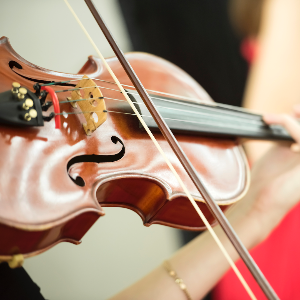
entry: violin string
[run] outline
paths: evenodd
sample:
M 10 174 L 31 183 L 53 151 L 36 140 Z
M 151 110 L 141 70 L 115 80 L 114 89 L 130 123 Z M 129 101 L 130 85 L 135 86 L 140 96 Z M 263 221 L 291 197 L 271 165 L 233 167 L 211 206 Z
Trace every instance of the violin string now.
M 237 115 L 232 118 L 232 117 L 220 115 L 214 115 L 216 116 L 203 112 L 199 112 L 192 110 L 185 110 L 177 108 L 172 107 L 162 106 L 156 105 L 156 107 L 163 109 L 175 110 L 176 111 L 190 113 L 203 116 L 206 116 L 210 118 L 217 118 L 219 122 L 221 118 L 222 119 L 228 120 L 234 123 L 235 122 L 240 122 L 247 123 L 251 125 L 262 126 L 260 127 L 265 127 L 266 125 L 262 120 L 252 119 L 245 119 L 244 117 Z M 89 98 L 73 100 L 60 101 L 59 103 L 61 104 L 71 102 L 76 102 L 88 100 L 103 99 L 107 99 L 115 101 L 126 102 L 127 104 L 127 100 L 118 99 L 107 97 L 98 97 L 96 98 Z M 189 121 L 177 119 L 172 119 L 172 120 L 176 121 L 181 121 L 191 123 L 206 124 L 208 123 L 202 122 Z M 134 104 L 139 105 L 144 105 L 144 103 L 140 102 L 133 102 Z M 223 123 L 223 125 L 219 125 L 220 127 L 225 126 L 230 127 Z M 179 102 L 173 101 L 169 101 L 177 104 Z M 231 128 L 237 129 L 239 127 L 235 127 L 231 126 Z M 219 126 L 215 123 L 210 125 L 214 125 Z M 143 115 L 144 117 L 148 117 L 149 116 Z M 131 114 L 134 115 L 136 114 Z M 164 118 L 167 119 L 169 118 Z
M 257 132 L 257 128 L 252 129 L 252 128 L 240 126 L 236 126 L 227 124 L 219 124 L 202 121 L 193 121 L 189 120 L 177 119 L 167 117 L 163 117 L 164 120 L 168 120 L 172 121 L 183 122 L 187 123 L 203 125 L 207 125 L 224 128 L 237 129 L 241 129 L 246 131 L 250 131 Z M 120 112 L 107 110 L 107 112 L 112 113 L 120 113 L 129 115 L 133 115 L 135 116 L 136 114 Z M 148 117 L 152 118 L 152 116 L 144 115 L 141 114 L 142 117 Z
M 248 131 L 257 132 L 257 128 L 253 128 L 241 126 L 242 125 L 237 126 L 226 124 L 219 124 L 202 121 L 193 121 L 189 120 L 177 119 L 167 117 L 163 117 L 164 120 L 167 120 L 179 122 L 189 123 L 193 124 L 206 125 L 214 127 L 228 128 L 232 129 Z M 137 116 L 137 114 L 126 112 L 117 111 L 105 110 L 96 110 L 94 111 L 88 111 L 72 112 L 68 112 L 56 113 L 53 115 L 66 115 L 92 113 L 102 113 L 100 112 L 109 113 L 113 113 L 122 114 L 126 115 Z M 140 114 L 140 116 L 148 118 L 152 118 L 152 116 L 150 115 L 146 115 Z
M 79 99 L 73 100 L 59 101 L 60 104 L 68 103 L 73 102 L 77 102 L 89 100 L 104 99 L 104 97 L 94 97 L 96 98 L 91 98 Z M 123 101 L 125 101 L 124 99 Z
M 120 92 L 119 90 L 109 88 L 95 85 L 96 86 L 80 87 L 70 89 L 58 90 L 54 92 L 59 93 L 65 92 L 72 91 L 73 91 L 85 89 L 92 88 L 100 88 L 107 89 L 115 91 Z
M 160 94 L 177 98 L 181 98 L 181 100 L 185 100 L 194 101 L 205 105 L 219 107 L 225 108 L 230 110 L 242 112 L 250 114 L 258 114 L 255 111 L 241 107 L 234 106 L 226 104 L 214 102 L 211 103 L 198 98 L 191 97 L 179 95 L 158 91 L 157 90 L 145 89 L 149 92 L 152 92 Z M 54 82 L 46 84 L 42 84 L 39 86 L 54 85 L 55 85 L 67 83 L 75 81 L 88 80 L 99 81 L 104 82 L 110 84 L 116 85 L 116 83 L 109 81 L 97 78 L 77 78 L 79 79 L 74 79 L 66 81 L 62 81 Z M 131 85 L 121 84 L 123 86 L 129 87 L 135 90 L 135 87 Z
M 89 40 L 98 54 L 103 63 L 121 91 L 131 107 L 137 115 L 141 123 L 158 150 L 164 158 L 167 164 L 178 181 L 191 203 L 211 234 L 213 238 L 217 244 L 230 265 L 236 274 L 242 284 L 246 290 L 251 299 L 256 299 L 255 296 L 235 264 L 223 245 L 210 225 L 204 214 L 202 212 L 185 185 L 163 150 L 146 124 L 131 100 L 127 94 L 114 73 L 106 61 L 96 45 L 86 30 L 67 0 L 64 0 L 66 4 Z
M 67 112 L 63 111 L 62 113 L 54 113 L 54 115 L 61 115 L 65 116 L 66 115 L 81 114 L 90 113 L 90 114 L 94 113 L 101 112 L 107 113 L 109 111 L 105 110 L 100 110 L 102 111 L 88 111 L 72 112 Z
M 198 108 L 199 106 L 199 104 L 189 103 L 182 102 L 184 103 L 179 102 L 174 99 L 175 100 L 161 98 L 155 97 L 152 96 L 151 99 L 155 99 L 160 100 L 166 102 L 174 103 L 179 104 L 184 106 L 188 106 Z M 216 109 L 214 105 L 202 104 L 201 103 L 201 108 L 205 109 L 206 110 L 215 111 Z M 257 119 L 257 117 L 261 117 L 261 116 L 257 114 L 247 113 L 245 116 L 243 113 L 243 118 L 252 119 Z M 240 114 L 241 112 L 238 113 L 234 111 L 222 111 L 223 115 L 224 114 L 235 116 L 240 116 Z M 133 93 L 128 92 L 129 95 L 138 95 L 138 93 Z
M 156 99 L 161 100 L 164 102 L 179 104 L 183 106 L 193 107 L 194 108 L 198 108 L 200 107 L 205 110 L 209 111 L 216 112 L 216 108 L 212 107 L 214 106 L 210 106 L 202 105 L 200 106 L 196 104 L 188 103 L 182 103 L 175 100 L 164 99 L 162 98 L 151 97 L 151 99 Z M 232 112 L 222 111 L 223 114 L 229 115 L 233 117 L 246 119 L 254 121 L 257 121 L 258 118 L 262 118 L 261 117 L 260 115 L 253 116 L 243 115 L 241 117 L 240 113 Z M 134 93 L 133 93 L 129 93 L 129 95 L 139 95 Z M 218 115 L 218 117 L 225 117 L 227 116 Z M 185 110 L 177 109 L 183 111 Z M 165 107 L 163 108 L 167 108 L 169 107 Z
M 222 111 L 222 115 L 223 114 L 229 115 L 235 117 L 240 117 L 255 120 L 257 120 L 257 118 L 261 118 L 261 115 L 256 114 L 248 113 L 245 115 L 241 116 L 240 113 L 242 112 L 228 111 Z M 166 102 L 172 103 L 179 104 L 183 106 L 187 106 L 197 108 L 199 108 L 199 104 L 193 103 L 180 103 L 174 99 L 175 100 L 161 98 L 152 96 L 149 98 L 159 100 Z M 118 90 L 96 85 L 97 86 L 87 87 L 81 87 L 70 89 L 54 91 L 57 93 L 72 91 L 85 89 L 94 87 L 96 88 L 100 88 L 119 92 L 120 94 L 120 91 Z M 215 112 L 216 108 L 212 105 L 202 104 L 201 107 L 205 110 L 207 110 Z M 135 93 L 125 91 L 125 94 L 126 93 L 130 95 L 137 95 L 139 94 Z
M 214 103 L 209 103 L 205 101 L 193 98 L 188 99 L 181 99 L 183 100 L 190 100 L 190 99 L 199 101 L 197 102 L 199 103 L 182 103 L 182 105 L 186 105 L 193 106 L 197 107 L 197 104 L 201 104 L 210 107 L 216 107 L 220 106 L 221 107 L 228 108 L 229 110 L 242 112 L 246 114 L 249 114 L 245 116 L 247 117 L 251 117 L 251 115 L 259 116 L 259 114 L 251 112 L 250 111 L 243 108 L 228 105 L 212 102 Z M 114 91 L 120 92 L 119 90 L 105 87 L 97 85 L 89 87 L 78 87 L 78 88 L 59 90 L 55 92 L 57 93 L 85 89 L 94 87 L 106 89 Z M 165 101 L 175 101 L 176 103 L 176 99 L 172 100 L 161 98 L 154 96 L 150 98 Z M 140 94 L 126 91 L 126 93 L 134 95 L 138 95 Z M 165 93 L 165 94 L 169 95 L 176 96 L 176 95 Z M 184 97 L 182 96 L 177 96 L 179 97 Z M 228 113 L 230 112 L 226 112 L 224 113 Z M 163 92 L 158 92 L 161 93 Z
M 178 119 L 171 118 L 167 117 L 163 117 L 164 120 L 168 120 L 172 121 L 183 122 L 187 123 L 203 125 L 207 125 L 224 128 L 237 129 L 241 129 L 247 131 L 251 131 L 256 132 L 257 130 L 257 128 L 252 129 L 252 128 L 240 126 L 235 126 L 227 124 L 221 124 L 211 123 L 203 121 L 204 122 L 199 121 L 195 121 Z M 123 114 L 136 116 L 136 114 L 128 113 L 121 112 L 115 111 L 106 110 L 106 112 L 113 113 L 118 113 Z M 143 117 L 148 117 L 152 118 L 152 116 L 150 115 L 145 115 L 139 114 Z M 158 107 L 157 105 L 156 107 Z
M 236 129 L 243 127 L 244 126 L 240 125 L 238 127 L 231 125 L 222 123 L 222 124 L 211 123 L 202 121 L 194 121 L 178 119 L 177 119 L 165 117 L 163 118 L 165 119 L 182 122 L 191 123 L 195 123 L 205 125 L 209 125 L 222 127 L 226 127 Z M 166 109 L 175 110 L 177 111 L 190 113 L 199 115 L 218 118 L 220 117 L 232 121 L 232 118 L 225 116 L 218 116 L 220 115 L 214 116 L 206 113 L 193 111 L 193 110 L 189 111 L 171 107 L 168 107 L 156 105 L 156 107 Z M 95 98 L 90 98 L 73 100 L 61 101 L 59 102 L 61 103 L 76 102 L 87 100 L 104 99 L 114 100 L 113 101 L 127 102 L 126 100 L 118 99 L 107 97 L 99 97 Z M 246 120 L 242 118 L 236 118 L 238 119 L 233 121 L 238 121 L 251 124 L 251 125 L 255 125 L 265 127 L 265 123 L 263 121 L 253 120 Z M 108 112 L 117 113 L 121 113 L 131 115 L 135 115 L 137 114 L 127 113 L 114 111 L 110 111 Z M 133 104 L 142 105 L 145 103 L 137 102 L 133 102 Z M 251 131 L 255 131 L 256 130 L 251 130 L 248 126 L 243 129 Z M 145 115 L 141 115 L 141 116 L 146 117 L 151 117 L 152 119 L 152 116 Z M 93 111 L 95 112 L 99 112 L 101 111 Z M 79 112 L 75 114 L 80 114 L 80 112 Z M 86 112 L 81 112 L 84 113 Z
M 227 119 L 231 121 L 233 120 L 232 117 L 217 115 L 215 116 L 207 113 L 194 111 L 195 110 L 185 110 L 178 108 L 164 106 L 156 105 L 156 107 L 163 109 L 168 109 L 177 111 L 182 112 L 190 113 L 204 116 L 219 118 Z M 252 119 L 254 120 L 246 119 L 240 116 L 235 116 L 237 122 L 238 121 L 242 121 L 246 123 L 252 124 L 256 124 L 262 126 L 266 126 L 266 125 L 262 120 Z M 125 100 L 117 99 L 113 98 L 105 97 L 105 99 L 107 99 L 115 101 L 119 101 L 128 102 Z M 144 103 L 142 102 L 132 102 L 135 104 L 140 105 L 144 105 Z M 172 102 L 177 104 L 177 102 L 176 101 L 172 101 Z
M 218 127 L 236 129 L 242 129 L 248 131 L 257 131 L 257 126 L 265 127 L 265 123 L 263 121 L 251 120 L 244 120 L 243 118 L 239 118 L 234 121 L 240 121 L 254 125 L 258 125 L 253 129 L 249 127 L 242 126 L 240 123 L 238 126 L 234 126 L 226 123 L 226 124 L 222 123 L 218 124 L 210 122 L 200 121 L 194 121 L 178 119 L 164 117 L 165 120 L 168 120 L 181 122 L 197 124 L 214 126 Z M 213 116 L 209 114 L 201 112 L 183 110 L 175 108 L 156 105 L 156 107 L 166 109 L 174 110 L 206 116 L 218 118 L 220 117 L 224 119 L 228 119 L 232 122 L 232 118 L 224 116 Z M 84 101 L 87 100 L 104 99 L 104 97 L 95 97 L 97 98 L 89 98 L 73 100 L 60 101 L 59 103 L 63 104 L 64 103 Z M 65 113 L 68 114 L 80 114 L 96 112 L 103 112 L 101 111 L 81 111 L 83 112 Z M 107 111 L 113 113 L 119 113 L 136 116 L 136 114 L 120 112 L 116 111 Z M 105 97 L 107 99 L 116 101 L 127 102 L 126 100 Z M 143 105 L 145 103 L 137 102 L 133 102 L 133 104 Z M 146 115 L 140 115 L 143 117 L 148 117 L 152 118 L 152 116 Z M 59 113 L 61 114 L 56 115 L 63 115 L 63 113 Z

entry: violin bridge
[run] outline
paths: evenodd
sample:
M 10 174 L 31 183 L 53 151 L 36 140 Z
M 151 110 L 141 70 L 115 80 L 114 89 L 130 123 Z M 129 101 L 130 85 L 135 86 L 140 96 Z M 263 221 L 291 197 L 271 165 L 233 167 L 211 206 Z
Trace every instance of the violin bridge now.
M 107 118 L 106 107 L 103 95 L 97 85 L 94 81 L 88 78 L 88 76 L 84 75 L 81 81 L 77 84 L 75 88 L 79 88 L 79 90 L 75 90 L 71 92 L 71 97 L 68 98 L 68 100 L 83 100 L 76 102 L 69 102 L 75 108 L 79 107 L 85 117 L 86 123 L 83 123 L 83 129 L 87 135 L 91 135 L 99 126 L 105 122 Z

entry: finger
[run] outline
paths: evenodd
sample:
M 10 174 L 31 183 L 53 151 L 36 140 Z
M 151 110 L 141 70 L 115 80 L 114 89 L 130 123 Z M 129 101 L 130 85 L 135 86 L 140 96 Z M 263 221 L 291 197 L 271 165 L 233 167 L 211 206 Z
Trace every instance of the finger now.
M 264 122 L 265 122 L 270 125 L 273 124 L 281 124 L 282 120 L 282 115 L 278 114 L 266 114 L 262 116 L 264 117 L 263 118 Z
M 263 119 L 267 124 L 272 125 L 280 125 L 284 127 L 292 137 L 295 141 L 297 143 L 300 145 L 300 126 L 296 119 L 286 114 L 277 115 L 273 115 L 269 114 L 271 115 L 265 115 L 264 114 Z
M 294 106 L 293 109 L 294 117 L 296 118 L 300 118 L 300 104 L 298 104 Z
M 296 153 L 299 153 L 300 151 L 300 145 L 296 143 L 293 143 L 290 148 L 291 150 L 292 151 Z

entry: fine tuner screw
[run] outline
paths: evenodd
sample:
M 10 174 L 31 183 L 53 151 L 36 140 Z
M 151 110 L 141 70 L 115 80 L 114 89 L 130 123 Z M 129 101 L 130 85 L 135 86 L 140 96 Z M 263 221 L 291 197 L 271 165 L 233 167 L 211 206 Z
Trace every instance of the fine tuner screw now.
M 16 94 L 16 96 L 19 92 L 20 84 L 17 82 L 13 82 L 12 85 L 12 90 L 11 90 L 13 94 Z
M 33 106 L 33 101 L 30 99 L 26 99 L 24 103 L 23 102 L 23 106 L 22 106 L 24 110 L 28 110 L 29 108 Z
M 27 89 L 22 87 L 20 88 L 19 89 L 18 98 L 19 100 L 23 100 L 24 99 L 26 94 L 27 94 Z
M 37 117 L 37 111 L 35 109 L 31 109 L 29 112 L 24 115 L 24 119 L 27 121 L 31 121 L 30 120 Z

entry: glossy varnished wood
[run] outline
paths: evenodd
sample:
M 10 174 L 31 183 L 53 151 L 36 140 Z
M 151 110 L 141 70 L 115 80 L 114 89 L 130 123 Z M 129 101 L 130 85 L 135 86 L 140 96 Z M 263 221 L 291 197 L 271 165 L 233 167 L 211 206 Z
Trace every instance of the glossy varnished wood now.
M 90 136 L 86 135 L 81 125 L 84 121 L 80 115 L 70 115 L 66 118 L 62 117 L 62 130 L 54 129 L 54 120 L 39 128 L 24 129 L 1 126 L 0 143 L 1 154 L 0 161 L 0 240 L 10 240 L 4 246 L 0 244 L 0 257 L 4 258 L 16 253 L 30 255 L 42 251 L 63 240 L 78 242 L 84 234 L 98 217 L 104 214 L 103 206 L 119 206 L 128 208 L 137 212 L 147 226 L 155 223 L 192 230 L 202 229 L 203 225 L 171 172 L 144 131 L 139 126 L 136 116 L 113 113 L 108 113 L 107 121 Z M 177 139 L 216 201 L 223 207 L 240 199 L 247 188 L 249 180 L 248 169 L 243 152 L 235 140 L 225 140 L 221 141 L 206 137 L 177 135 Z M 212 101 L 202 87 L 183 71 L 169 62 L 149 54 L 139 53 L 128 53 L 126 57 L 146 88 L 196 98 L 207 101 Z M 1 38 L 0 43 L 0 92 L 10 89 L 12 81 L 17 81 L 32 90 L 33 81 L 28 79 L 55 81 L 80 78 L 83 76 L 60 73 L 43 69 L 27 62 L 14 52 L 6 38 Z M 155 133 L 156 137 L 180 175 L 211 223 L 214 221 L 199 194 L 161 134 Z M 93 154 L 111 156 L 121 152 L 124 144 L 125 154 L 121 159 L 113 162 L 96 163 L 84 162 L 75 164 L 68 170 L 72 177 L 80 176 L 86 182 L 84 187 L 76 185 L 69 177 L 67 170 L 67 163 L 76 156 Z M 79 72 L 93 78 L 113 81 L 97 58 L 91 57 Z M 132 85 L 116 58 L 109 58 L 108 62 L 122 83 Z M 107 111 L 131 112 L 126 103 L 105 99 Z M 124 99 L 119 92 L 100 88 L 104 96 L 108 98 Z M 60 109 L 67 112 L 75 110 L 68 104 L 63 104 Z M 95 81 L 101 86 L 114 89 L 116 85 Z M 9 62 L 16 61 L 23 69 L 11 68 Z M 60 92 L 59 99 L 64 100 L 69 94 Z M 119 139 L 123 144 L 112 142 L 112 137 Z M 79 224 L 78 220 L 83 220 L 84 226 Z M 24 234 L 24 238 L 19 238 L 20 233 Z M 56 90 L 63 89 L 57 85 Z

